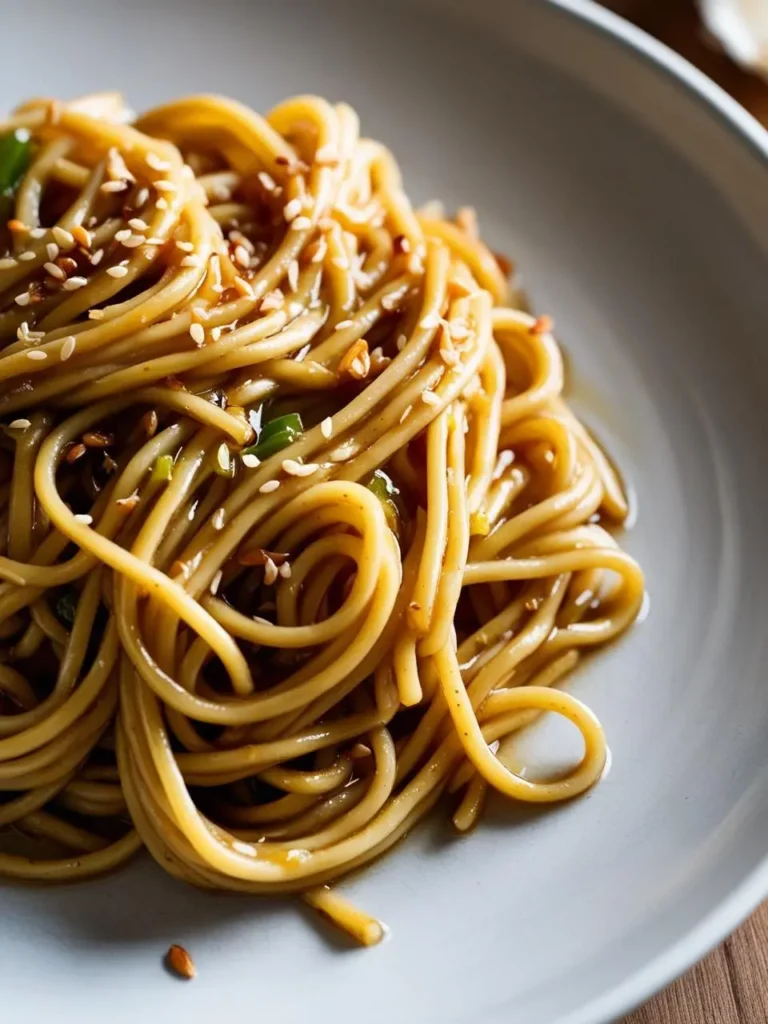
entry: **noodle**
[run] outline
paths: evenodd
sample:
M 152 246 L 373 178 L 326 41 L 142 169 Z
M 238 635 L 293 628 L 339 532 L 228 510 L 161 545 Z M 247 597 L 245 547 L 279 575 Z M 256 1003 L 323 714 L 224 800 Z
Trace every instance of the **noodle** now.
M 326 884 L 385 852 L 445 794 L 454 794 L 456 829 L 466 833 L 479 819 L 489 787 L 516 800 L 543 803 L 572 798 L 599 781 L 608 754 L 602 729 L 591 711 L 559 687 L 586 648 L 606 644 L 631 624 L 643 600 L 642 572 L 605 528 L 628 517 L 627 501 L 611 464 L 562 399 L 564 367 L 548 320 L 514 309 L 507 279 L 465 210 L 455 222 L 410 208 L 394 159 L 382 145 L 360 137 L 354 111 L 310 96 L 287 100 L 264 118 L 233 101 L 203 95 L 168 104 L 133 121 L 114 93 L 66 103 L 39 99 L 22 106 L 2 127 L 0 177 L 6 204 L 0 303 L 0 876 L 59 882 L 115 869 L 144 845 L 167 871 L 196 885 L 263 894 L 294 892 L 366 945 L 379 941 L 383 929 Z M 497 746 L 547 711 L 566 717 L 584 737 L 583 759 L 563 777 L 539 782 L 510 770 Z M 4 841 L 19 834 L 44 842 L 30 854 L 13 852 Z

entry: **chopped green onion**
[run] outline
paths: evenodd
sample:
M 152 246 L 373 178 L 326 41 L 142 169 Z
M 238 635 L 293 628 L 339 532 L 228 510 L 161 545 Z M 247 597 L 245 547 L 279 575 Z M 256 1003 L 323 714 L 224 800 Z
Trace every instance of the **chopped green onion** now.
M 60 590 L 55 599 L 54 606 L 54 612 L 59 621 L 66 627 L 70 629 L 74 626 L 79 596 L 78 592 L 74 587 L 66 586 Z
M 151 481 L 157 483 L 170 481 L 172 477 L 174 461 L 173 457 L 169 454 L 158 456 L 155 462 L 152 470 Z
M 396 499 L 400 493 L 397 487 L 388 475 L 381 470 L 376 470 L 366 487 L 381 501 L 387 522 L 391 530 L 397 535 L 399 531 L 400 514 Z
M 289 446 L 303 435 L 303 424 L 299 413 L 289 413 L 268 422 L 262 429 L 257 443 L 243 450 L 242 454 L 253 454 L 262 461 Z
M 6 220 L 10 211 L 10 201 L 29 164 L 31 152 L 30 133 L 25 129 L 17 129 L 0 136 L 0 200 Z

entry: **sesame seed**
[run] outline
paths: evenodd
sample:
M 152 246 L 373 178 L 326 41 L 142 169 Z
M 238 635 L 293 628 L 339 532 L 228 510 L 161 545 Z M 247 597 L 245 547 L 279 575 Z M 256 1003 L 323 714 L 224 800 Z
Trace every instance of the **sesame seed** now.
M 53 277 L 59 280 L 66 280 L 66 273 L 58 266 L 54 263 L 50 262 L 46 262 L 44 265 L 44 269 Z
M 212 517 L 211 522 L 213 529 L 220 530 L 223 528 L 225 520 L 225 512 L 224 508 L 218 508 Z
M 219 569 L 212 579 L 209 586 L 209 590 L 212 595 L 216 595 L 218 591 L 223 575 L 223 571 Z
M 11 257 L 6 257 L 1 259 L 0 260 L 0 270 L 10 269 L 17 266 L 17 260 Z
M 136 217 L 129 219 L 128 223 L 129 227 L 137 231 L 142 232 L 148 230 L 148 225 L 143 219 Z
M 13 429 L 25 430 L 31 426 L 31 421 L 27 419 L 23 418 L 19 418 L 12 421 L 9 425 L 10 428 Z
M 288 267 L 287 274 L 288 283 L 291 291 L 295 292 L 298 290 L 299 278 L 299 266 L 298 261 L 294 259 L 291 262 Z
M 93 517 L 88 514 L 75 514 L 74 517 L 75 521 L 84 525 L 91 525 L 93 522 Z
M 210 333 L 210 337 L 213 342 L 216 342 L 220 339 L 222 331 L 222 326 L 216 326 L 211 329 Z
M 295 230 L 305 230 L 312 227 L 311 219 L 305 216 L 299 216 L 291 221 L 291 228 Z
M 127 267 L 121 266 L 114 266 L 107 269 L 106 273 L 110 276 L 114 278 L 121 278 L 127 275 L 128 271 Z
M 182 267 L 197 267 L 201 266 L 201 261 L 200 257 L 196 254 L 190 254 L 182 259 L 181 264 Z
M 136 248 L 146 242 L 146 237 L 142 234 L 130 234 L 129 237 L 122 241 L 122 246 L 130 248 Z
M 157 209 L 165 210 L 169 209 L 167 200 L 162 196 L 157 199 L 156 205 Z
M 127 190 L 129 184 L 125 181 L 107 181 L 100 186 L 100 190 L 105 193 L 115 193 Z
M 137 192 L 135 198 L 135 206 L 139 208 L 144 205 L 149 197 L 149 189 L 145 187 L 141 187 Z
M 53 237 L 60 247 L 71 248 L 74 244 L 74 236 L 68 231 L 58 226 L 54 226 L 52 229 L 52 233 Z
M 105 311 L 101 309 L 92 309 L 88 311 L 88 315 L 89 319 L 95 320 L 99 320 L 103 319 L 105 315 Z
M 354 321 L 351 319 L 346 319 L 338 322 L 335 326 L 334 330 L 339 331 L 347 328 L 353 326 Z
M 260 463 L 260 459 L 255 455 L 251 453 L 246 453 L 242 455 L 242 461 L 244 465 L 248 468 L 256 468 Z
M 76 276 L 68 279 L 63 283 L 62 288 L 69 291 L 75 290 L 85 286 L 88 282 L 85 277 Z
M 16 233 L 25 232 L 29 230 L 22 222 L 17 219 L 13 218 L 7 222 L 7 227 L 11 232 Z
M 301 199 L 295 198 L 286 203 L 283 209 L 283 214 L 286 221 L 290 222 L 299 216 L 303 205 Z
M 205 344 L 205 332 L 201 323 L 192 323 L 189 329 L 189 333 L 196 345 L 201 346 Z
M 332 418 L 329 416 L 324 419 L 320 424 L 320 430 L 323 437 L 327 439 L 331 437 L 332 431 Z
M 131 233 L 130 229 L 126 228 L 120 230 L 116 232 L 114 237 L 117 242 L 122 242 L 130 237 Z
M 421 400 L 426 404 L 434 406 L 439 404 L 440 402 L 438 395 L 431 391 L 424 390 L 421 394 Z
M 90 249 L 92 242 L 91 234 L 81 225 L 77 225 L 73 227 L 72 232 L 73 237 L 78 244 L 87 249 Z
M 234 286 L 236 289 L 242 296 L 250 298 L 255 298 L 255 294 L 250 284 L 239 275 L 234 278 Z
M 152 183 L 154 188 L 158 191 L 162 192 L 173 193 L 177 191 L 177 187 L 173 182 L 165 180 L 157 180 Z
M 100 263 L 104 255 L 104 250 L 105 249 L 101 248 L 94 252 L 90 258 L 91 265 L 96 266 Z
M 418 326 L 426 330 L 439 326 L 441 318 L 438 313 L 432 312 L 423 317 Z
M 278 489 L 280 485 L 280 481 L 272 479 L 274 480 L 269 480 L 262 484 L 259 488 L 259 493 L 270 493 Z
M 311 262 L 315 263 L 322 262 L 327 252 L 327 243 L 325 238 L 319 238 L 315 244 L 314 252 L 311 257 Z
M 158 246 L 163 245 L 166 241 L 162 238 L 153 236 L 145 239 L 145 244 L 147 245 Z
M 154 170 L 162 172 L 171 169 L 171 163 L 163 160 L 154 152 L 149 152 L 145 159 L 148 166 Z
M 183 176 L 189 179 L 194 179 L 195 175 L 194 171 L 190 165 L 185 162 L 182 166 L 182 170 L 181 172 Z
M 346 270 L 350 269 L 350 265 L 348 259 L 344 257 L 333 257 L 330 262 L 337 268 Z
M 281 578 L 287 579 L 291 577 L 291 568 L 290 563 L 286 561 L 278 569 L 278 573 Z
M 15 297 L 14 302 L 19 305 L 22 306 L 28 305 L 31 299 L 31 296 L 29 292 L 23 292 Z
M 29 250 L 23 252 L 19 254 L 18 259 L 24 261 L 35 260 L 36 256 L 35 252 Z
M 250 256 L 246 248 L 242 244 L 238 244 L 235 248 L 233 254 L 234 260 L 243 267 L 248 268 L 250 264 Z
M 179 249 L 185 252 L 189 253 L 194 251 L 194 246 L 192 242 L 186 241 L 176 241 L 175 245 Z
M 76 339 L 72 336 L 67 336 L 63 341 L 62 347 L 60 351 L 60 359 L 64 361 L 68 360 L 75 351 L 76 343 Z
M 54 261 L 59 254 L 59 246 L 54 243 L 48 243 L 46 246 L 46 251 L 49 261 Z
M 38 240 L 45 236 L 47 232 L 47 229 L 42 227 L 38 227 L 30 229 L 29 234 L 32 239 Z
M 264 581 L 266 585 L 272 585 L 276 580 L 278 576 L 278 570 L 274 561 L 268 556 L 265 557 L 264 572 Z
M 272 177 L 266 171 L 260 171 L 257 176 L 259 181 L 268 192 L 274 192 L 277 187 L 276 183 Z
M 47 359 L 47 352 L 36 349 L 32 350 L 27 352 L 26 353 L 27 358 L 34 361 L 42 361 Z
M 217 460 L 220 468 L 226 472 L 230 471 L 231 465 L 231 457 L 229 449 L 225 443 L 221 443 L 217 451 Z
M 381 300 L 381 306 L 386 311 L 394 311 L 400 304 L 401 296 L 394 292 L 383 296 Z
M 41 331 L 34 331 L 30 330 L 28 323 L 24 320 L 18 327 L 16 332 L 18 340 L 25 343 L 30 343 L 38 340 L 44 337 L 45 332 Z
M 404 410 L 399 419 L 399 422 L 402 423 L 407 419 L 412 410 L 412 405 L 408 405 Z
M 282 467 L 285 472 L 290 475 L 300 477 L 309 476 L 318 469 L 318 465 L 313 463 L 303 464 L 295 460 L 287 459 L 282 461 Z
M 398 351 L 402 351 L 405 347 L 409 338 L 404 334 L 399 335 L 397 340 L 396 345 Z

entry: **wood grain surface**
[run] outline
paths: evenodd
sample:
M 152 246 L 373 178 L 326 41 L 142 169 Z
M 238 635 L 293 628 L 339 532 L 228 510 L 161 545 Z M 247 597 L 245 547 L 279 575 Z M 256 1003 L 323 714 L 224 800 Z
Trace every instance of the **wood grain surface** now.
M 622 1024 L 768 1024 L 768 901 L 721 946 L 688 973 L 637 1011 L 625 1018 Z M 602 0 L 605 4 L 631 20 L 685 56 L 728 91 L 768 127 L 768 84 L 734 65 L 707 37 L 698 19 L 694 0 Z

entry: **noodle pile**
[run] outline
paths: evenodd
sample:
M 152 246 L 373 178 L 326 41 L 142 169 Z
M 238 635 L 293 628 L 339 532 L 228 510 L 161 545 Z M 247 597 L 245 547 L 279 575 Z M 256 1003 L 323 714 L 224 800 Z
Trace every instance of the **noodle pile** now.
M 480 242 L 471 210 L 449 221 L 435 205 L 414 213 L 387 148 L 360 136 L 354 111 L 311 96 L 287 100 L 264 118 L 235 102 L 207 95 L 182 99 L 133 120 L 118 96 L 106 93 L 67 103 L 31 100 L 4 123 L 0 159 L 5 242 L 0 275 L 0 875 L 43 882 L 87 877 L 115 868 L 144 845 L 168 872 L 195 885 L 265 894 L 295 891 L 366 943 L 378 940 L 382 930 L 325 885 L 386 851 L 448 793 L 459 832 L 476 823 L 489 787 L 516 800 L 551 803 L 581 794 L 601 777 L 607 755 L 602 729 L 591 712 L 558 686 L 587 649 L 610 641 L 632 623 L 644 597 L 642 572 L 604 528 L 627 518 L 627 500 L 608 460 L 562 400 L 563 366 L 548 320 L 514 309 L 503 263 Z M 497 744 L 549 710 L 570 719 L 584 736 L 584 757 L 566 776 L 542 783 L 515 773 L 496 756 Z M 44 856 L 2 851 L 21 834 L 44 839 Z

